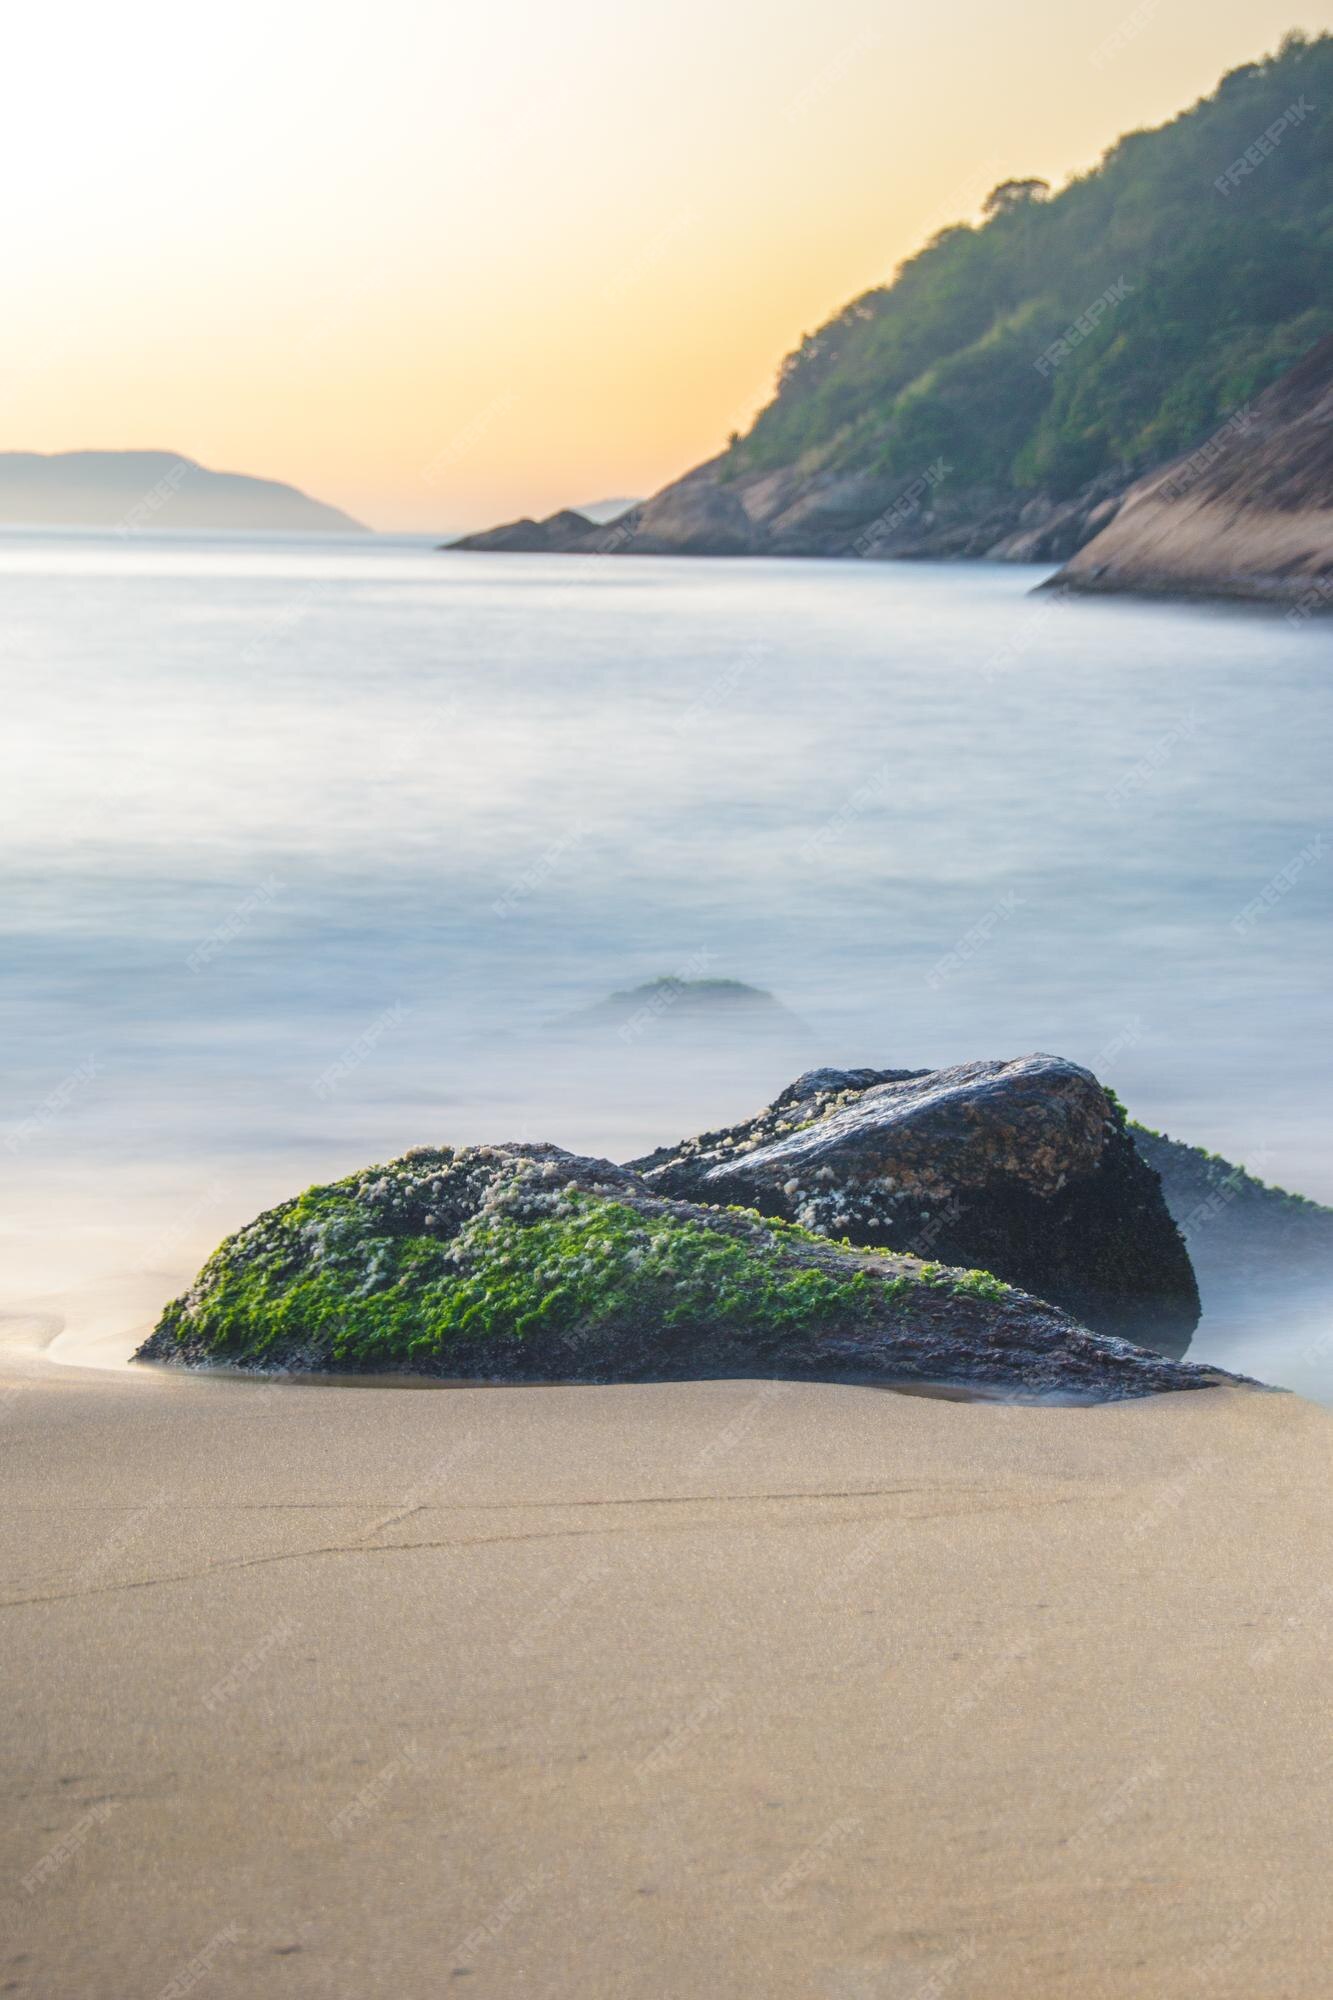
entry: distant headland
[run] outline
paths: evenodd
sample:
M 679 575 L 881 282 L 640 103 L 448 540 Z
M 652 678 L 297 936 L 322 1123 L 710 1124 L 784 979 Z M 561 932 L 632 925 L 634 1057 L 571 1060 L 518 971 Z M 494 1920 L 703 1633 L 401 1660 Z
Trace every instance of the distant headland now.
M 1263 597 L 1314 610 L 1333 602 L 1333 466 L 1326 443 L 1333 286 L 1327 162 L 1333 119 L 1333 36 L 1289 35 L 1276 54 L 1229 72 L 1211 95 L 1159 128 L 1130 134 L 1058 192 L 1034 177 L 1003 180 L 985 200 L 981 221 L 944 227 L 894 274 L 807 335 L 781 365 L 773 398 L 721 452 L 608 523 L 571 509 L 464 537 L 459 549 L 587 554 L 956 559 L 1062 564 L 1100 537 L 1066 579 L 1072 588 L 1172 590 Z M 1244 452 L 1232 448 L 1257 418 Z
M 110 450 L 55 453 L 0 452 L 0 525 L 30 527 L 81 527 L 121 533 L 175 531 L 369 533 L 361 522 L 283 482 L 209 469 L 180 454 L 157 450 Z

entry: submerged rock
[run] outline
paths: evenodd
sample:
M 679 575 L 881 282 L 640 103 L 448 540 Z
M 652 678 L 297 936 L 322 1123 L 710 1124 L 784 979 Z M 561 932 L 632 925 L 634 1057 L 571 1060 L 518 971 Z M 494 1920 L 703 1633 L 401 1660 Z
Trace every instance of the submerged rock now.
M 673 1198 L 737 1203 L 852 1242 L 982 1266 L 1052 1302 L 1102 1332 L 1182 1351 L 1199 1317 L 1198 1290 L 1185 1246 L 1163 1200 L 1159 1179 L 1137 1154 L 1121 1109 L 1090 1072 L 1054 1056 L 1034 1055 L 1014 1061 L 980 1061 L 936 1071 L 816 1070 L 800 1078 L 754 1118 L 632 1162 L 651 1187 Z
M 769 991 L 732 978 L 688 978 L 665 974 L 631 988 L 614 991 L 603 999 L 566 1015 L 552 1026 L 565 1033 L 612 1030 L 624 1041 L 635 1041 L 649 1029 L 678 1030 L 690 1038 L 705 1040 L 720 1030 L 730 1034 L 793 1037 L 809 1042 L 814 1039 L 808 1026 Z
M 411 1371 L 472 1380 L 618 1382 L 738 1376 L 989 1384 L 1019 1394 L 1121 1397 L 1232 1380 L 1091 1332 L 1057 1309 L 977 1270 L 950 1269 L 909 1256 L 850 1249 L 771 1218 L 664 1199 L 631 1170 L 545 1146 L 505 1145 L 419 1151 L 304 1194 L 260 1216 L 221 1245 L 185 1295 L 168 1306 L 138 1359 L 277 1369 Z

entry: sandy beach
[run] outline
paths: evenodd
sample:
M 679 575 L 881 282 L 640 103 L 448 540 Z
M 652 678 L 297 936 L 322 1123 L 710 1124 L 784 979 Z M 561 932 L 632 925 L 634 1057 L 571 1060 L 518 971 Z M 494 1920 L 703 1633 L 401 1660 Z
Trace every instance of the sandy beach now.
M 5 1711 L 4 1993 L 117 2000 L 201 1991 L 213 1996 L 772 1996 L 819 2000 L 1202 1995 L 1301 2000 L 1328 1992 L 1327 1698 L 1333 1428 L 1325 1412 L 1290 1396 L 1216 1390 L 1078 1410 L 955 1403 L 865 1389 L 753 1383 L 529 1390 L 327 1388 L 55 1365 L 37 1328 L 1 1353 L 4 1643 L 12 1693 Z

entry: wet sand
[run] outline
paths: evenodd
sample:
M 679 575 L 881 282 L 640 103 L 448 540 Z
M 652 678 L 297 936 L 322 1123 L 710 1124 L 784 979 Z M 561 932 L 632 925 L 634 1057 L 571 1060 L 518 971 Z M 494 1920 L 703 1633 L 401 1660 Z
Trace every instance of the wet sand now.
M 1310 1999 L 1327 1994 L 1330 1949 L 1327 1655 L 1333 1615 L 1333 1421 L 1294 1397 L 1216 1390 L 1093 1409 L 1011 1409 L 848 1388 L 735 1383 L 603 1389 L 413 1391 L 274 1385 L 56 1365 L 33 1345 L 0 1349 L 4 1788 L 0 1992 L 60 2000 L 445 1995 L 831 2000 Z

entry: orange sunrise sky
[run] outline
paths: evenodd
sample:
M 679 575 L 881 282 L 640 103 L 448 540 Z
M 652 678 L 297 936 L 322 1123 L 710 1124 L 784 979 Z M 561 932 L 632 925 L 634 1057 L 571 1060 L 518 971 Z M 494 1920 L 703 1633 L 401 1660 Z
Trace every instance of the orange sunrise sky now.
M 225 10 L 130 0 L 118 9 L 56 4 L 11 16 L 0 99 L 8 281 L 0 344 L 0 449 L 165 448 L 220 468 L 290 480 L 379 529 L 442 531 L 653 488 L 714 451 L 766 401 L 779 361 L 800 336 L 1010 175 L 1042 174 L 1057 185 L 1126 130 L 1163 120 L 1212 89 L 1222 71 L 1274 47 L 1288 28 L 1333 26 L 1333 11 L 1250 0 L 1138 0 L 1109 12 L 1035 0 L 1021 14 L 972 0 L 931 7 L 685 1 L 651 11 L 591 0 L 460 5 L 238 0 Z

